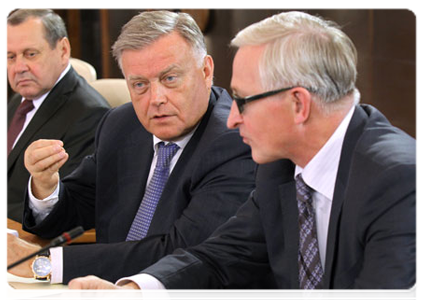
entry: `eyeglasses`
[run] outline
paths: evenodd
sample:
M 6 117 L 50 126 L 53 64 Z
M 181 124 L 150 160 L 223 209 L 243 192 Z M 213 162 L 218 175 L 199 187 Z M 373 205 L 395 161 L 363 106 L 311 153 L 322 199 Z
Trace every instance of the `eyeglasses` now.
M 267 97 L 295 88 L 297 86 L 293 86 L 285 88 L 284 88 L 263 93 L 246 97 L 244 98 L 240 98 L 236 96 L 233 95 L 233 98 L 236 103 L 238 107 L 238 109 L 241 114 L 243 113 L 245 104 Z

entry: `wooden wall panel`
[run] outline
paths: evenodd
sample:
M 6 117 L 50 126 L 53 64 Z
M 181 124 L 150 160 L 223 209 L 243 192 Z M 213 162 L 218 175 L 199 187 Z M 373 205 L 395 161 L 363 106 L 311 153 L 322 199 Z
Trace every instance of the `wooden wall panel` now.
M 411 11 L 405 10 L 356 10 L 305 10 L 306 12 L 319 15 L 338 23 L 354 42 L 357 48 L 359 57 L 357 85 L 362 95 L 362 102 L 372 104 L 382 111 L 392 123 L 414 136 L 416 132 L 416 25 L 415 15 Z M 142 10 L 139 9 L 124 10 L 97 10 L 77 12 L 77 10 L 69 10 L 65 14 L 74 54 L 78 55 L 78 47 L 80 51 L 80 58 L 85 59 L 95 66 L 100 77 L 123 77 L 111 53 L 111 47 L 118 36 L 123 25 Z M 246 10 L 239 9 L 235 10 L 190 10 L 199 19 L 204 30 L 209 52 L 213 56 L 215 63 L 215 84 L 229 89 L 232 65 L 232 59 L 235 52 L 227 47 L 233 37 L 241 28 L 284 10 L 280 9 Z M 61 10 L 62 17 L 66 10 Z M 83 25 L 74 24 L 78 22 Z

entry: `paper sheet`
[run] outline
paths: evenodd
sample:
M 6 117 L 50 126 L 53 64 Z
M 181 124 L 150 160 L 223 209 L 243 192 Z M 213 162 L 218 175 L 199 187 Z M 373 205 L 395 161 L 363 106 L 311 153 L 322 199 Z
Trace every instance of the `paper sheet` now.
M 38 280 L 31 278 L 25 278 L 13 275 L 7 272 L 6 271 L 5 278 L 5 290 L 6 300 L 25 299 L 29 298 L 60 294 L 67 289 L 67 285 L 59 284 L 50 284 L 50 282 L 46 282 Z

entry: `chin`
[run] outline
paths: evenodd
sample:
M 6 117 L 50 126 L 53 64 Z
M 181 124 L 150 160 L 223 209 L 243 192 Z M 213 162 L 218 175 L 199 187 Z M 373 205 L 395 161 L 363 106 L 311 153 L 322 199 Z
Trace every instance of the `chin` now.
M 255 163 L 260 164 L 265 164 L 273 162 L 279 159 L 280 158 L 270 157 L 266 155 L 263 155 L 259 153 L 258 153 L 253 150 L 252 153 L 252 157 Z
M 164 141 L 171 141 L 178 140 L 181 136 L 181 134 L 179 133 L 174 132 L 172 133 L 166 132 L 168 133 L 153 133 L 155 136 Z
M 39 97 L 40 91 L 36 91 L 26 88 L 24 89 L 18 89 L 17 92 L 18 94 L 27 99 L 35 99 Z

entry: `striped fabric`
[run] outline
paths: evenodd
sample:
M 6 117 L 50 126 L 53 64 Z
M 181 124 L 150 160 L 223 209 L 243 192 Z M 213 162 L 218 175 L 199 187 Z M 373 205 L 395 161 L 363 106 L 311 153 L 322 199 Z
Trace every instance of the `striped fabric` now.
M 312 203 L 311 189 L 304 182 L 301 173 L 296 178 L 297 200 L 299 215 L 299 251 L 298 255 L 299 273 L 299 283 L 301 289 L 315 289 L 322 288 L 323 270 L 320 259 L 315 220 L 315 215 Z

